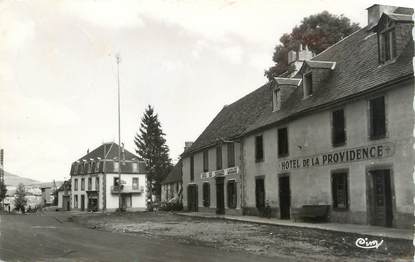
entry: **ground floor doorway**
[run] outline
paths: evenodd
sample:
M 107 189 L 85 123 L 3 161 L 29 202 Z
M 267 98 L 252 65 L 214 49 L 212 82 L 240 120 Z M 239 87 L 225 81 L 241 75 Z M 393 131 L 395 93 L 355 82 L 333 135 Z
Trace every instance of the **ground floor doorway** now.
M 197 212 L 198 210 L 198 189 L 196 184 L 190 184 L 192 185 L 188 185 L 187 193 L 188 199 L 187 198 L 188 204 L 188 210 L 192 212 Z
M 224 194 L 224 177 L 216 177 L 216 194 L 217 204 L 216 213 L 219 214 L 223 214 L 225 213 Z
M 265 205 L 265 191 L 264 178 L 262 177 L 257 177 L 255 180 L 255 191 L 256 207 L 260 214 L 263 214 Z
M 130 194 L 122 194 L 121 196 L 122 200 L 121 202 L 122 206 L 122 210 L 126 210 L 127 208 L 131 208 L 132 206 L 132 195 Z
M 392 196 L 391 177 L 389 169 L 378 169 L 374 170 L 370 170 L 368 176 L 369 174 L 368 192 L 369 212 L 370 224 L 380 226 L 392 227 L 393 215 L 392 200 Z
M 280 218 L 283 219 L 290 219 L 290 206 L 291 202 L 290 189 L 290 180 L 288 175 L 284 175 L 279 177 L 279 194 L 280 214 Z
M 88 205 L 87 207 L 88 211 L 94 211 L 94 212 L 98 211 L 98 193 L 96 192 L 88 192 Z
M 84 211 L 85 209 L 85 195 L 81 195 L 81 211 Z

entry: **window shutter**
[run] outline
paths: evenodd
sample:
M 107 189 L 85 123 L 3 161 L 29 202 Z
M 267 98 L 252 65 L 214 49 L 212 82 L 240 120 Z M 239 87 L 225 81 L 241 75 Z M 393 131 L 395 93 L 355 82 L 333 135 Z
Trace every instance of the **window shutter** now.
M 220 145 L 219 144 L 216 148 L 216 169 L 218 170 L 222 169 L 222 146 Z

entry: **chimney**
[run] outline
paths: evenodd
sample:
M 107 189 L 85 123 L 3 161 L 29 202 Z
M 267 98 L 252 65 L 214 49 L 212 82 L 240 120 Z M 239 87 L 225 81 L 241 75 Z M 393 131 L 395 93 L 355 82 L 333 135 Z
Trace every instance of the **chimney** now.
M 298 54 L 298 59 L 299 61 L 303 61 L 312 59 L 313 55 L 313 53 L 309 50 L 307 45 L 306 45 L 304 50 L 301 45 L 301 49 Z
M 370 29 L 378 23 L 379 19 L 384 12 L 388 13 L 392 13 L 399 7 L 384 5 L 375 4 L 367 8 L 368 12 L 368 28 Z
M 307 44 L 304 49 L 302 44 L 301 46 L 300 44 L 300 50 L 297 52 L 293 50 L 289 51 L 288 54 L 288 63 L 289 65 L 295 62 L 302 62 L 306 60 L 310 60 L 313 56 L 313 53 L 309 50 Z
M 288 53 L 288 64 L 290 64 L 296 61 L 297 61 L 297 52 L 293 50 L 290 50 Z
M 193 143 L 194 142 L 188 141 L 185 142 L 184 151 L 185 151 L 189 149 Z

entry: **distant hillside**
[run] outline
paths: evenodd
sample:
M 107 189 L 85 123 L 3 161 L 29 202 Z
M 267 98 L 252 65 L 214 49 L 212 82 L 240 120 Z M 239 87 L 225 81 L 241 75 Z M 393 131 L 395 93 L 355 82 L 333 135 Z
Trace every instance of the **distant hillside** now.
M 28 184 L 25 185 L 30 185 L 32 187 L 39 187 L 37 188 L 46 187 L 53 187 L 53 182 L 37 182 Z M 56 188 L 59 188 L 63 183 L 63 181 L 55 181 Z
M 5 184 L 9 186 L 16 186 L 20 183 L 22 183 L 25 185 L 40 183 L 39 181 L 23 177 L 17 176 L 19 175 L 12 174 L 6 171 L 4 171 L 4 176 Z

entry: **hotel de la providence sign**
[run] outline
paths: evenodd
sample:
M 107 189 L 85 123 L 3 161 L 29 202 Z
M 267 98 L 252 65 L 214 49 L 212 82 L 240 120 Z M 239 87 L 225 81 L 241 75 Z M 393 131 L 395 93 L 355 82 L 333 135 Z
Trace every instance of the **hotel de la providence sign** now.
M 230 167 L 232 168 L 228 168 L 214 171 L 201 173 L 200 177 L 203 179 L 210 178 L 218 176 L 224 176 L 238 174 L 239 172 L 239 168 L 237 167 Z
M 281 160 L 279 164 L 280 170 L 285 171 L 295 169 L 316 167 L 339 164 L 360 161 L 379 159 L 390 157 L 394 154 L 394 144 L 390 142 L 374 144 L 359 147 L 340 150 L 308 156 L 290 159 Z

